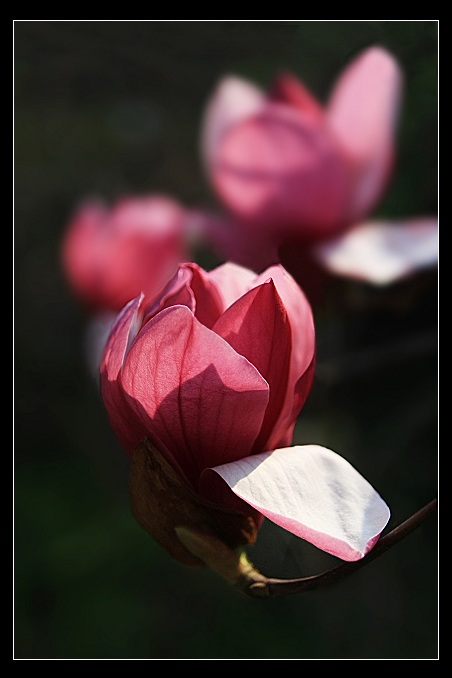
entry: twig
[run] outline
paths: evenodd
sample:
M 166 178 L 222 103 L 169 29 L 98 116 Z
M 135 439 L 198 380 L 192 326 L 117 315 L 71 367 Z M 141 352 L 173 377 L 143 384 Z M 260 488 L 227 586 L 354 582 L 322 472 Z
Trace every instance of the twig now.
M 437 508 L 437 499 L 436 498 L 380 539 L 372 550 L 359 561 L 345 563 L 321 574 L 303 578 L 284 580 L 264 577 L 259 581 L 253 582 L 243 589 L 244 593 L 254 597 L 273 597 L 309 591 L 332 584 L 365 566 L 408 535 L 436 512 Z

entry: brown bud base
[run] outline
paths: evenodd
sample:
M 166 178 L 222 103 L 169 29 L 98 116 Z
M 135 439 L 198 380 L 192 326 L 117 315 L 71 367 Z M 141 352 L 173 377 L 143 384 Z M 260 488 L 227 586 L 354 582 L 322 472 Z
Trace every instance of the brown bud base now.
M 136 449 L 132 458 L 129 479 L 129 491 L 131 510 L 138 523 L 174 558 L 185 565 L 202 566 L 207 564 L 213 566 L 213 556 L 207 553 L 212 551 L 228 553 L 227 561 L 230 567 L 234 559 L 240 564 L 240 558 L 234 553 L 237 548 L 255 542 L 257 529 L 252 518 L 207 501 L 185 485 L 176 472 L 155 447 L 146 438 Z M 195 541 L 204 543 L 204 548 L 194 546 Z M 190 542 L 190 534 L 196 536 Z
M 180 540 L 192 554 L 196 556 L 214 571 L 241 591 L 248 593 L 253 585 L 265 587 L 267 579 L 251 566 L 241 549 L 233 550 L 228 547 L 220 540 L 212 536 L 201 533 L 182 527 L 177 527 L 175 530 Z

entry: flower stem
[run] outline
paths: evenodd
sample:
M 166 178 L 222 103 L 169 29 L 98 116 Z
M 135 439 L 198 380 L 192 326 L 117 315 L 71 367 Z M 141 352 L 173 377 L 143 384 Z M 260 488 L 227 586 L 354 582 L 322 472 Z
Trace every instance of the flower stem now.
M 437 499 L 434 499 L 378 541 L 374 548 L 359 561 L 347 562 L 321 574 L 297 579 L 289 579 L 285 580 L 265 577 L 261 575 L 259 580 L 249 582 L 247 586 L 242 588 L 243 592 L 252 597 L 273 597 L 309 591 L 332 584 L 365 566 L 408 535 L 436 512 L 437 508 Z

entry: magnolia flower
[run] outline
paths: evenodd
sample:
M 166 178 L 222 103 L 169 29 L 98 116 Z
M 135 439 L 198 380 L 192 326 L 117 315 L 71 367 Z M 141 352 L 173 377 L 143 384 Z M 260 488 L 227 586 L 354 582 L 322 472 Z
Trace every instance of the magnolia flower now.
M 248 270 L 229 263 L 207 273 L 194 264 L 183 264 L 159 297 L 149 304 L 140 296 L 128 303 L 118 316 L 107 341 L 101 365 L 101 393 L 112 427 L 121 443 L 132 458 L 142 440 L 149 439 L 170 469 L 191 493 L 226 510 L 239 511 L 259 523 L 263 516 L 324 550 L 346 560 L 358 560 L 372 547 L 390 517 L 386 504 L 364 478 L 336 453 L 316 445 L 289 447 L 296 418 L 305 403 L 312 380 L 315 346 L 312 311 L 302 291 L 282 267 L 274 266 L 258 276 Z M 174 487 L 174 480 L 159 482 L 139 491 L 162 493 L 156 508 L 167 514 L 160 504 L 171 499 L 161 487 Z M 162 525 L 154 526 L 161 538 Z
M 68 280 L 75 294 L 90 310 L 98 312 L 112 311 L 117 312 L 129 301 L 142 292 L 151 299 L 160 291 L 174 273 L 179 262 L 186 258 L 184 242 L 187 213 L 179 204 L 166 196 L 150 196 L 139 198 L 129 198 L 120 200 L 109 209 L 98 202 L 90 201 L 80 207 L 73 215 L 63 239 L 62 248 L 62 262 Z
M 394 133 L 398 116 L 402 81 L 399 65 L 386 50 L 373 46 L 357 56 L 340 75 L 325 106 L 321 105 L 300 81 L 288 74 L 279 76 L 271 90 L 265 93 L 250 83 L 235 77 L 223 78 L 207 105 L 202 126 L 202 152 L 207 174 L 228 215 L 226 220 L 205 219 L 206 234 L 225 257 L 252 266 L 256 270 L 280 260 L 280 246 L 293 240 L 304 246 L 317 261 L 331 271 L 377 283 L 394 281 L 394 258 L 404 261 L 397 269 L 396 278 L 405 275 L 413 269 L 435 263 L 437 219 L 425 219 L 421 234 L 415 220 L 403 222 L 405 249 L 400 253 L 400 238 L 385 237 L 388 224 L 373 223 L 370 230 L 362 224 L 381 196 L 391 174 L 394 154 Z M 379 273 L 376 277 L 371 263 L 368 269 L 347 245 L 347 265 L 334 266 L 327 243 L 333 238 L 335 250 L 341 249 L 342 239 L 352 227 L 369 256 L 377 256 Z M 373 236 L 375 231 L 382 231 L 378 239 Z

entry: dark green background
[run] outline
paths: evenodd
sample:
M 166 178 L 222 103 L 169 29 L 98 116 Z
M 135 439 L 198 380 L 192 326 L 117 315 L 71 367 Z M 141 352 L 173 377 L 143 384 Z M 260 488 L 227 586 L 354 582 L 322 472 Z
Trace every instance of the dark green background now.
M 15 355 L 15 658 L 33 659 L 389 659 L 436 658 L 437 652 L 437 524 L 434 518 L 379 559 L 333 588 L 271 600 L 253 600 L 241 596 L 210 572 L 185 568 L 173 562 L 134 521 L 127 500 L 128 461 L 110 430 L 82 350 L 87 317 L 71 296 L 59 267 L 58 248 L 69 214 L 79 200 L 93 193 L 112 198 L 122 192 L 165 191 L 190 207 L 215 205 L 201 169 L 198 150 L 200 116 L 206 99 L 219 77 L 230 72 L 267 86 L 280 67 L 294 71 L 323 101 L 339 71 L 357 51 L 378 42 L 398 57 L 405 74 L 405 92 L 398 136 L 398 153 L 394 180 L 375 214 L 397 218 L 437 212 L 437 23 L 428 21 L 354 22 L 51 21 L 19 21 L 15 23 Z M 377 488 L 392 509 L 390 528 L 435 497 L 437 489 L 437 281 L 433 272 L 384 290 L 373 290 L 363 285 L 338 282 L 324 304 L 315 308 L 318 340 L 318 368 L 313 390 L 297 425 L 295 441 L 325 444 L 346 457 Z M 311 575 L 339 562 L 266 522 L 250 557 L 267 576 Z M 217 262 L 211 253 L 199 250 L 195 257 L 207 267 Z

